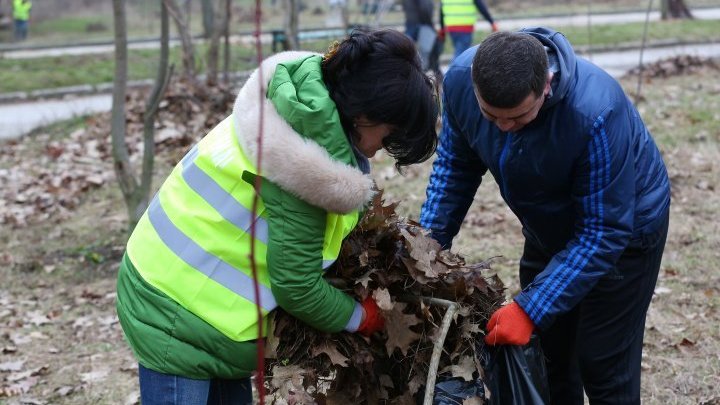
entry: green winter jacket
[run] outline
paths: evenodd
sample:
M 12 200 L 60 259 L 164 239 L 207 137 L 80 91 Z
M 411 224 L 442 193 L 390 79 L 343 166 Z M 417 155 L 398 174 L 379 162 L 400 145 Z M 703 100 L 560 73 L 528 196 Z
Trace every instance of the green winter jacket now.
M 268 224 L 267 267 L 272 294 L 278 305 L 299 319 L 318 329 L 331 332 L 357 329 L 362 311 L 359 305 L 347 295 L 329 285 L 323 278 L 323 245 L 326 231 L 333 228 L 327 222 L 330 213 L 354 215 L 357 221 L 358 212 L 372 196 L 373 181 L 360 171 L 351 146 L 340 124 L 337 111 L 325 87 L 320 70 L 321 56 L 306 53 L 288 52 L 269 57 L 262 65 L 264 81 L 271 78 L 264 103 L 263 158 L 261 196 Z M 253 341 L 235 341 L 203 320 L 203 314 L 195 314 L 146 281 L 132 260 L 132 255 L 125 254 L 118 277 L 118 313 L 124 332 L 140 363 L 153 370 L 197 379 L 246 377 L 256 367 L 256 347 Z M 240 91 L 234 106 L 232 120 L 239 146 L 251 161 L 256 161 L 257 131 L 259 124 L 259 75 L 256 71 Z

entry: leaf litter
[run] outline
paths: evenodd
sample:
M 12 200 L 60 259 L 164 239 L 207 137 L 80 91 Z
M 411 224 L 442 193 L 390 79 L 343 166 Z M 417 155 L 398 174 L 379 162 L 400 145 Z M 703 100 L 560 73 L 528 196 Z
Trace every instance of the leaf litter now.
M 0 225 L 18 228 L 48 220 L 60 221 L 79 205 L 82 196 L 93 189 L 115 182 L 110 136 L 110 124 L 109 113 L 93 115 L 85 121 L 86 127 L 74 131 L 66 138 L 56 139 L 51 133 L 41 132 L 32 137 L 32 143 L 22 139 L 5 142 L 0 151 L 0 184 L 4 185 L 0 193 Z M 157 155 L 174 165 L 190 146 L 226 117 L 236 93 L 227 86 L 205 87 L 175 79 L 168 89 L 159 109 L 156 119 L 155 147 Z M 146 89 L 129 90 L 126 105 L 127 142 L 133 166 L 139 167 L 143 148 L 143 115 L 146 109 Z

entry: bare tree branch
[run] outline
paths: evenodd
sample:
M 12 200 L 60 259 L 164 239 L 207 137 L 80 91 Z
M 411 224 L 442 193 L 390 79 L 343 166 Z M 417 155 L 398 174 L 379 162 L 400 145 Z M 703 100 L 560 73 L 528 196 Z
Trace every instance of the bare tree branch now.
M 181 39 L 181 44 L 183 52 L 182 60 L 183 64 L 183 76 L 187 79 L 194 82 L 195 78 L 194 47 L 185 13 L 182 10 L 177 4 L 175 0 L 162 0 L 166 6 L 169 14 L 174 20 Z
M 295 50 L 299 49 L 299 0 L 286 0 L 287 2 L 285 24 L 285 36 L 290 49 Z
M 160 58 L 157 77 L 152 91 L 147 101 L 144 115 L 143 140 L 144 144 L 140 187 L 136 189 L 129 208 L 129 212 L 134 212 L 134 216 L 129 218 L 131 229 L 135 226 L 148 205 L 149 201 L 155 153 L 154 130 L 155 119 L 160 102 L 171 79 L 174 66 L 168 66 L 169 56 L 169 21 L 167 5 L 161 0 L 161 39 Z
M 434 343 L 433 350 L 429 367 L 425 388 L 425 392 L 423 405 L 431 405 L 433 402 L 435 382 L 436 381 L 438 368 L 446 337 L 457 308 L 457 304 L 453 303 L 449 305 L 443 318 L 439 337 Z

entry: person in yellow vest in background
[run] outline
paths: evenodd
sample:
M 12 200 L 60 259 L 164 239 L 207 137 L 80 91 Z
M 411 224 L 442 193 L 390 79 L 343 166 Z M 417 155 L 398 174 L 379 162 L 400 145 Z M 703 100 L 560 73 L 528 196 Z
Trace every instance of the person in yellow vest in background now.
M 14 35 L 14 39 L 17 41 L 22 41 L 26 39 L 28 34 L 28 29 L 30 10 L 32 7 L 32 2 L 28 0 L 13 0 Z
M 482 0 L 442 0 L 440 9 L 441 37 L 444 39 L 445 32 L 449 34 L 454 48 L 454 59 L 471 46 L 473 37 L 474 27 L 477 17 L 477 11 L 479 11 L 491 26 L 492 33 L 498 31 L 498 26 L 491 15 L 487 7 Z
M 342 241 L 355 227 L 375 191 L 368 159 L 383 147 L 399 167 L 424 161 L 433 155 L 437 142 L 435 127 L 439 109 L 435 85 L 424 73 L 413 41 L 395 30 L 355 31 L 324 55 L 305 52 L 283 52 L 265 59 L 240 90 L 231 114 L 189 151 L 164 182 L 131 235 L 118 274 L 117 311 L 125 336 L 139 362 L 139 379 L 142 404 L 248 404 L 252 401 L 249 375 L 256 369 L 259 305 L 263 315 L 262 333 L 267 333 L 267 315 L 278 306 L 312 327 L 328 332 L 358 332 L 368 336 L 382 329 L 384 320 L 371 296 L 359 302 L 327 283 L 322 273 L 339 257 Z M 252 243 L 260 292 L 256 300 L 250 255 Z M 257 188 L 260 197 L 255 213 L 252 204 Z M 256 166 L 260 149 L 262 168 Z M 262 144 L 257 138 L 262 127 Z

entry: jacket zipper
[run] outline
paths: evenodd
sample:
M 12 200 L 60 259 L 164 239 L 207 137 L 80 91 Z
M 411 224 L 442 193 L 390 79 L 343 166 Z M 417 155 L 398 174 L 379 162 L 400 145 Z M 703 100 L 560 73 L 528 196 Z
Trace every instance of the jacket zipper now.
M 499 160 L 499 171 L 501 179 L 500 185 L 501 187 L 501 192 L 504 196 L 506 201 L 508 201 L 508 205 L 510 204 L 509 201 L 505 171 L 505 165 L 509 151 L 510 147 L 511 140 L 511 136 L 508 132 L 506 135 L 506 140 L 502 151 Z
M 515 213 L 523 228 L 527 228 L 523 219 L 517 212 L 514 207 L 509 197 L 509 191 L 506 180 L 507 176 L 505 171 L 507 159 L 510 152 L 510 148 L 512 139 L 511 133 L 507 133 L 507 137 L 502 151 L 499 160 L 499 172 L 501 177 L 499 187 L 500 187 L 501 195 L 503 195 L 506 202 L 509 208 Z M 519 153 L 522 154 L 522 145 Z

